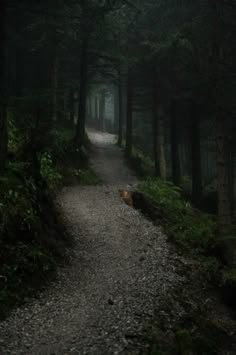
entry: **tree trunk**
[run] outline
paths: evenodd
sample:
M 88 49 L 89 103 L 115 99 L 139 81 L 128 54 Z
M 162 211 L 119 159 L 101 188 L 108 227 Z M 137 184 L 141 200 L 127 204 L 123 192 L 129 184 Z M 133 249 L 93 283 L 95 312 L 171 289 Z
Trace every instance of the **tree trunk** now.
M 221 2 L 213 1 L 211 2 L 212 10 L 212 26 L 214 29 L 212 40 L 212 58 L 211 69 L 212 81 L 211 83 L 213 92 L 212 92 L 215 105 L 216 125 L 217 162 L 218 208 L 218 230 L 220 238 L 222 238 L 222 245 L 224 261 L 231 266 L 236 263 L 236 239 L 232 232 L 232 225 L 230 189 L 230 141 L 231 131 L 229 114 L 225 108 L 227 105 L 224 94 L 226 77 L 228 79 L 228 75 L 226 76 L 222 64 L 226 60 L 224 43 L 228 33 L 226 33 L 222 19 L 222 6 Z
M 230 188 L 231 208 L 231 212 L 232 218 L 234 223 L 236 223 L 236 146 L 235 142 L 236 138 L 236 121 L 234 116 L 232 115 L 231 119 L 229 120 L 231 121 L 230 126 L 230 139 L 229 146 L 230 166 Z
M 236 154 L 235 152 L 234 159 L 234 168 L 233 185 L 233 219 L 235 225 L 236 223 Z
M 127 82 L 127 108 L 126 127 L 126 142 L 125 153 L 128 158 L 129 158 L 132 156 L 133 136 L 133 123 L 132 110 L 133 90 L 131 76 L 130 70 L 128 73 Z
M 88 37 L 86 36 L 83 40 L 81 50 L 81 54 L 80 75 L 80 93 L 79 102 L 78 119 L 77 123 L 75 141 L 76 145 L 80 148 L 82 147 L 84 143 L 85 133 L 86 111 L 87 92 L 88 76 Z
M 114 119 L 112 123 L 112 127 L 111 128 L 114 133 L 117 134 L 118 131 L 119 133 L 119 87 L 115 86 L 114 89 L 113 93 L 114 101 Z M 118 145 L 118 142 L 117 143 Z
M 104 118 L 105 114 L 105 93 L 102 92 L 100 100 L 99 109 L 99 117 L 101 130 L 104 132 L 105 130 L 105 116 Z
M 152 124 L 153 140 L 153 153 L 155 165 L 155 176 L 159 177 L 161 176 L 159 160 L 158 143 L 158 122 L 159 118 L 158 115 L 158 106 L 157 99 L 156 90 L 154 90 L 153 101 L 153 120 Z
M 64 89 L 63 102 L 63 115 L 65 120 L 69 121 L 70 119 L 70 113 L 69 109 L 70 109 L 69 105 L 70 97 L 70 87 L 69 89 L 68 85 L 65 85 Z
M 154 64 L 153 73 L 154 71 L 153 91 L 153 119 L 152 123 L 153 123 L 152 129 L 153 133 L 153 153 L 155 165 L 155 176 L 160 177 L 161 177 L 160 158 L 160 149 L 159 140 L 160 134 L 159 130 L 160 126 L 159 107 L 158 98 L 158 92 L 157 75 L 156 68 Z
M 70 120 L 73 124 L 74 118 L 74 91 L 72 87 L 70 89 L 69 105 L 69 114 Z
M 94 126 L 94 128 L 98 129 L 96 119 L 96 97 L 93 93 L 92 99 L 91 97 L 92 109 L 92 118 Z
M 55 123 L 58 119 L 58 75 L 59 63 L 57 54 L 55 54 L 53 64 L 53 69 L 52 88 L 52 114 L 53 120 Z
M 8 136 L 7 131 L 7 93 L 6 95 L 7 87 L 7 82 L 6 75 L 7 71 L 6 50 L 6 2 L 2 0 L 0 3 L 0 171 L 3 171 L 5 167 L 7 155 Z
M 233 199 L 233 217 L 235 225 L 236 223 L 236 143 L 235 145 L 236 137 L 236 123 L 234 119 L 233 126 L 233 134 L 232 145 L 232 149 L 233 173 L 233 193 L 232 191 Z
M 165 144 L 165 134 L 164 119 L 164 115 L 161 109 L 161 106 L 159 106 L 159 123 L 158 132 L 159 136 L 158 137 L 158 147 L 159 161 L 159 165 L 160 175 L 163 180 L 167 179 L 166 178 L 166 170 L 167 166 L 166 163 Z
M 233 240 L 231 240 L 231 221 L 230 187 L 230 178 L 229 174 L 230 170 L 229 151 L 229 134 L 227 124 L 227 120 L 223 111 L 218 107 L 217 118 L 217 167 L 218 199 L 218 213 L 219 229 L 219 233 L 221 237 L 226 238 L 224 241 L 224 257 L 226 262 L 230 264 L 233 262 L 235 250 L 234 251 L 235 244 Z
M 122 75 L 120 70 L 119 72 L 119 85 L 118 89 L 119 101 L 119 114 L 118 131 L 118 144 L 121 148 L 122 145 L 123 139 L 123 98 L 122 81 Z
M 88 112 L 87 113 L 90 121 L 92 121 L 92 105 L 91 98 L 91 94 L 92 93 L 88 94 L 87 107 Z
M 177 115 L 177 103 L 176 99 L 172 99 L 171 102 L 171 108 L 170 112 L 171 116 L 171 149 L 172 169 L 172 178 L 174 183 L 179 186 L 181 181 L 180 163 L 179 150 L 178 128 Z
M 98 104 L 99 106 L 98 102 L 98 98 L 99 97 L 95 96 L 95 114 L 96 126 L 98 130 L 101 130 L 99 118 Z
M 201 154 L 200 125 L 200 121 L 199 108 L 196 102 L 192 101 L 191 104 L 191 140 L 192 162 L 192 200 L 193 204 L 197 207 L 201 207 L 202 197 L 202 190 L 203 192 L 202 183 L 202 169 Z
M 79 107 L 79 96 L 78 91 L 75 91 L 74 94 L 73 102 L 74 104 L 74 116 L 73 121 L 75 125 L 75 127 L 78 123 Z

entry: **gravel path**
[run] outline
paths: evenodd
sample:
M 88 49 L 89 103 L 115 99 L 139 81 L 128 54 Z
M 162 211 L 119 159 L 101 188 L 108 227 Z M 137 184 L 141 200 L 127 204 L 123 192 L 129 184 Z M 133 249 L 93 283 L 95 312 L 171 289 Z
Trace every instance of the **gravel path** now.
M 90 133 L 96 148 L 93 155 L 93 165 L 98 174 L 103 179 L 103 184 L 98 186 L 78 186 L 64 188 L 59 199 L 71 232 L 76 240 L 74 255 L 72 263 L 59 272 L 58 280 L 54 283 L 36 299 L 12 313 L 10 317 L 0 325 L 0 354 L 46 355 L 51 354 L 143 354 L 145 345 L 142 338 L 143 328 L 152 318 L 155 310 L 161 302 L 176 286 L 180 286 L 184 281 L 178 274 L 175 267 L 177 255 L 173 255 L 171 248 L 162 232 L 137 211 L 129 207 L 120 199 L 119 190 L 129 188 L 138 182 L 123 162 L 122 152 L 114 145 L 114 136 L 98 133 Z

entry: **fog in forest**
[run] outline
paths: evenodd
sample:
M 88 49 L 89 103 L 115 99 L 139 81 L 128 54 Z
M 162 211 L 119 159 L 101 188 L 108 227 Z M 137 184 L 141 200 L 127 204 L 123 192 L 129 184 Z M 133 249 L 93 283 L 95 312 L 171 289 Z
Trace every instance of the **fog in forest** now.
M 234 355 L 236 351 L 236 125 L 236 0 L 55 0 L 35 2 L 27 0 L 0 0 L 0 354 L 79 354 Z

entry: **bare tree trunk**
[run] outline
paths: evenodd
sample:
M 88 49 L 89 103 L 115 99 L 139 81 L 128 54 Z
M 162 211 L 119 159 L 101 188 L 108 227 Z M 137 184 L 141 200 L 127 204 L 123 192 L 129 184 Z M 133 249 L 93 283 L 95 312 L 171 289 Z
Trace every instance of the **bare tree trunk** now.
M 115 134 L 118 132 L 119 135 L 119 87 L 115 86 L 113 91 L 114 105 L 114 119 L 112 127 L 111 127 Z M 118 142 L 117 143 L 118 145 Z
M 167 179 L 166 178 L 167 173 L 166 172 L 166 162 L 165 143 L 165 133 L 164 120 L 164 116 L 160 105 L 159 108 L 159 118 L 158 137 L 158 147 L 159 161 L 160 169 L 159 167 L 160 173 L 160 175 L 163 180 Z
M 0 4 L 0 171 L 4 170 L 6 162 L 7 152 L 8 139 L 7 128 L 7 97 L 6 90 L 7 92 L 6 74 L 7 70 L 6 59 L 6 2 L 2 0 Z
M 80 74 L 80 92 L 79 103 L 78 118 L 76 130 L 75 141 L 76 145 L 80 148 L 82 147 L 84 143 L 85 133 L 86 111 L 86 107 L 88 82 L 88 38 L 86 35 L 82 42 L 81 53 Z
M 232 145 L 233 145 L 232 149 L 233 155 L 233 187 L 232 191 L 233 197 L 233 217 L 235 225 L 236 223 L 236 146 L 235 142 L 236 138 L 236 122 L 234 122 L 234 129 L 233 140 Z
M 191 142 L 192 148 L 191 146 L 192 154 L 192 200 L 193 204 L 197 207 L 201 207 L 202 197 L 202 190 L 203 192 L 202 183 L 202 172 L 201 155 L 200 132 L 200 121 L 199 108 L 196 102 L 192 101 L 191 104 L 191 118 L 192 122 L 191 129 Z
M 236 121 L 234 116 L 232 115 L 231 119 L 230 130 L 231 131 L 230 138 L 229 148 L 230 162 L 230 188 L 231 208 L 231 213 L 233 220 L 234 223 L 236 223 L 236 146 L 235 142 L 236 138 Z
M 102 130 L 101 129 L 99 118 L 99 114 L 98 107 L 99 106 L 98 102 L 98 98 L 99 97 L 95 96 L 95 114 L 96 126 L 98 130 Z
M 131 75 L 130 71 L 128 71 L 127 84 L 127 108 L 126 127 L 126 142 L 125 153 L 127 157 L 131 157 L 132 156 L 133 136 L 133 120 L 132 109 L 133 93 L 133 89 L 132 84 Z
M 172 99 L 171 104 L 171 148 L 172 168 L 172 175 L 173 181 L 176 185 L 180 185 L 181 180 L 180 163 L 179 148 L 178 129 L 179 129 L 177 121 L 177 103 L 176 99 Z
M 236 223 L 236 158 L 234 155 L 234 175 L 233 180 L 234 178 L 233 183 L 233 220 L 235 225 Z
M 224 261 L 231 266 L 236 262 L 236 239 L 232 232 L 231 200 L 230 195 L 230 140 L 231 132 L 229 114 L 225 108 L 226 104 L 224 94 L 224 86 L 226 78 L 222 64 L 225 60 L 224 44 L 227 33 L 225 31 L 224 25 L 222 21 L 222 9 L 223 2 L 211 1 L 212 19 L 212 26 L 214 30 L 212 41 L 212 54 L 213 60 L 211 64 L 213 96 L 215 105 L 216 123 L 217 162 L 218 208 L 218 230 L 220 238 L 222 238 L 222 245 Z
M 101 129 L 104 133 L 105 130 L 105 116 L 104 118 L 105 114 L 105 93 L 103 92 L 102 91 L 101 95 L 99 107 L 99 117 Z
M 87 104 L 88 110 L 88 115 L 91 122 L 92 119 L 92 107 L 91 92 L 88 96 L 88 100 Z
M 72 87 L 70 89 L 69 104 L 69 113 L 70 121 L 73 122 L 74 120 L 74 91 Z
M 73 121 L 75 125 L 75 127 L 78 123 L 78 119 L 79 105 L 79 97 L 77 89 L 74 93 L 73 104 L 74 102 L 74 116 Z
M 228 155 L 229 149 L 228 145 L 229 143 L 229 134 L 227 124 L 227 120 L 223 111 L 218 107 L 217 118 L 217 172 L 218 194 L 218 213 L 219 229 L 219 233 L 221 237 L 226 238 L 224 242 L 224 253 L 225 261 L 230 264 L 233 262 L 235 251 L 235 242 L 230 238 L 232 230 L 231 229 L 232 225 L 231 216 L 230 191 L 230 178 L 229 174 L 230 170 L 229 153 Z
M 53 69 L 52 88 L 52 114 L 53 120 L 55 123 L 58 119 L 58 77 L 59 63 L 57 54 L 56 53 L 54 58 L 53 65 Z
M 153 150 L 155 166 L 155 175 L 164 179 L 166 178 L 166 163 L 165 158 L 164 137 L 164 133 L 163 116 L 162 107 L 160 103 L 160 94 L 158 84 L 158 79 L 156 67 L 154 63 L 153 70 L 154 75 L 153 86 L 153 142 Z
M 158 133 L 159 124 L 159 120 L 158 101 L 158 92 L 156 72 L 156 68 L 154 67 L 153 71 L 154 71 L 153 91 L 153 119 L 152 123 L 153 123 L 152 127 L 153 135 L 153 153 L 155 165 L 155 176 L 159 177 L 161 176 L 159 160 L 158 142 L 158 138 L 159 132 Z
M 122 74 L 120 70 L 119 72 L 119 85 L 118 89 L 119 101 L 119 115 L 118 132 L 118 144 L 121 148 L 122 145 L 123 139 L 123 101 L 122 78 Z
M 68 85 L 64 84 L 64 88 L 63 103 L 63 115 L 65 120 L 69 121 L 70 119 L 70 109 L 69 105 L 70 97 L 70 89 Z

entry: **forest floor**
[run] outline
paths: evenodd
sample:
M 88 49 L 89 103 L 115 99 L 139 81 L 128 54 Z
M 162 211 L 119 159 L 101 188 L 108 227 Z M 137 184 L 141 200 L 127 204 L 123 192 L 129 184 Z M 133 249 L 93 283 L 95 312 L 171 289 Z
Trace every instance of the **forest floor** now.
M 57 279 L 40 296 L 14 311 L 9 318 L 0 324 L 0 354 L 48 355 L 57 354 L 143 354 L 147 353 L 158 354 L 194 354 L 194 352 L 181 351 L 183 346 L 189 347 L 189 337 L 185 330 L 173 331 L 184 324 L 184 330 L 192 325 L 190 314 L 199 312 L 198 296 L 196 290 L 200 284 L 193 285 L 193 279 L 187 275 L 191 261 L 185 259 L 168 240 L 161 227 L 156 226 L 139 212 L 125 204 L 120 197 L 119 190 L 134 190 L 139 182 L 125 164 L 122 151 L 115 146 L 115 136 L 94 132 L 89 135 L 93 143 L 92 164 L 102 183 L 95 186 L 73 186 L 65 187 L 58 197 L 68 228 L 75 240 L 75 244 L 69 265 L 58 271 Z M 208 291 L 202 290 L 200 302 L 205 318 L 208 318 L 208 310 L 213 313 L 219 324 L 227 325 L 220 335 L 234 336 L 234 324 L 226 310 L 216 310 L 215 305 L 219 301 L 209 299 Z M 158 320 L 159 334 L 155 335 L 162 345 L 150 349 L 150 327 L 156 332 L 152 325 Z M 166 349 L 165 339 L 175 344 L 175 350 Z M 218 352 L 222 354 L 236 354 L 233 350 Z M 191 291 L 196 295 L 189 299 Z M 219 339 L 219 331 L 215 335 Z M 196 354 L 204 354 L 199 350 Z

